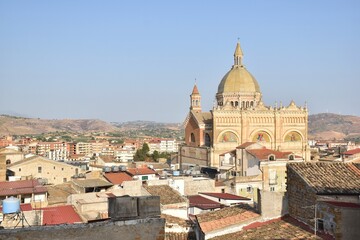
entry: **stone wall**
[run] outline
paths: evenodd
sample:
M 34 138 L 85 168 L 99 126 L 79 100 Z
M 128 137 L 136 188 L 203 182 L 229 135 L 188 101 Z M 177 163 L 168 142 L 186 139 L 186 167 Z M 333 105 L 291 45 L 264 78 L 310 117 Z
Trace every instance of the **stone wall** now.
M 196 147 L 184 146 L 180 146 L 179 151 L 180 168 L 183 169 L 189 169 L 189 166 L 195 166 L 197 165 L 203 167 L 210 166 L 210 156 L 209 149 L 206 147 Z
M 292 169 L 288 167 L 287 170 L 287 190 L 288 202 L 289 214 L 293 217 L 301 221 L 305 222 L 311 226 L 314 226 L 315 210 L 315 206 L 317 198 L 315 192 L 305 184 L 305 183 Z
M 56 226 L 34 227 L 6 230 L 0 230 L 0 239 L 15 240 L 25 239 L 28 240 L 49 240 L 47 239 L 56 240 L 78 240 L 101 239 L 144 240 L 161 240 L 165 239 L 165 219 L 159 218 L 148 218 L 142 219 L 120 221 L 108 221 L 84 224 L 62 225 Z
M 270 219 L 279 217 L 283 216 L 288 213 L 288 202 L 286 194 L 283 192 L 275 192 L 265 191 L 261 190 L 260 192 L 259 190 L 259 209 L 261 213 L 261 216 L 265 219 Z
M 360 208 L 350 207 L 338 207 L 328 203 L 324 202 L 320 202 L 317 206 L 317 218 L 323 221 L 323 230 L 327 233 L 333 236 L 337 239 L 360 239 L 360 231 L 359 224 L 358 220 L 360 219 Z
M 215 192 L 215 180 L 213 179 L 203 179 L 189 178 L 185 178 L 184 181 L 184 195 L 188 196 L 189 195 L 196 195 L 200 192 Z

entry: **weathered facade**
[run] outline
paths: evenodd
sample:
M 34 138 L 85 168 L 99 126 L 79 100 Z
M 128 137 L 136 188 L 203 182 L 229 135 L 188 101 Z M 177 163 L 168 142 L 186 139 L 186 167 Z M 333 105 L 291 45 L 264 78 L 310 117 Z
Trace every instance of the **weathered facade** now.
M 318 215 L 318 228 L 333 236 L 338 239 L 360 239 L 360 231 L 359 227 L 360 213 L 360 204 L 347 203 L 339 202 L 320 202 L 317 207 Z
M 27 159 L 22 160 L 8 166 L 8 169 L 12 171 L 15 176 L 19 176 L 24 178 L 28 177 L 29 178 L 35 178 L 42 179 L 49 184 L 60 184 L 71 180 L 72 177 L 77 175 L 85 171 L 77 167 L 71 165 L 56 161 L 52 160 L 39 156 L 35 156 Z
M 349 234 L 348 227 L 351 222 L 359 222 L 359 217 L 358 213 L 341 215 L 340 211 L 329 207 L 327 209 L 323 207 L 323 202 L 332 202 L 335 206 L 338 204 L 347 206 L 352 204 L 360 205 L 360 165 L 351 163 L 324 163 L 318 162 L 316 163 L 292 163 L 287 165 L 287 190 L 289 214 L 295 218 L 312 226 L 317 230 L 322 223 L 329 222 L 337 223 L 332 226 L 328 226 L 328 232 L 338 239 L 353 239 L 351 238 L 344 238 L 345 234 Z M 330 214 L 333 216 L 331 221 L 329 219 Z M 359 232 L 351 234 L 359 234 Z M 357 228 L 353 231 L 358 231 Z

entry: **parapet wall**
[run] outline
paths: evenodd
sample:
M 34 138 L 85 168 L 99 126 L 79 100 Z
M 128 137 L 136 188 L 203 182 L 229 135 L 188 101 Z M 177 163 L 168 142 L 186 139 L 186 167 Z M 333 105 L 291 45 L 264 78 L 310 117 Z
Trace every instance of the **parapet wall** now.
M 38 240 L 49 240 L 47 239 L 56 240 L 79 240 L 102 239 L 143 240 L 161 240 L 165 239 L 165 219 L 161 218 L 148 218 L 142 219 L 120 221 L 109 221 L 83 224 L 61 225 L 56 226 L 34 227 L 14 229 L 0 230 L 0 239 L 15 240 L 15 239 Z

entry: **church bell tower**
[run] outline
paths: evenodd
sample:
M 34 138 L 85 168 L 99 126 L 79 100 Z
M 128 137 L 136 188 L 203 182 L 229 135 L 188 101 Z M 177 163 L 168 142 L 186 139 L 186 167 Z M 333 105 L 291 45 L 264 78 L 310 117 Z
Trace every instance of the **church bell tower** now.
M 201 96 L 199 92 L 196 83 L 193 88 L 193 90 L 190 96 L 190 110 L 198 112 L 200 112 L 202 111 L 201 106 Z

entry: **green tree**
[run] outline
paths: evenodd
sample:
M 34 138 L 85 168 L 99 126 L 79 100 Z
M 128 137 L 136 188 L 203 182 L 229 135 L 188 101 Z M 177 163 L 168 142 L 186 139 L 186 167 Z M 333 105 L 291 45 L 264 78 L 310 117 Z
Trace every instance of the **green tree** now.
M 136 152 L 134 156 L 134 161 L 145 161 L 148 156 L 149 156 L 148 154 L 150 150 L 148 144 L 146 143 L 144 143 L 142 147 L 143 148 L 138 149 Z
M 142 150 L 145 155 L 148 154 L 149 150 L 150 151 L 149 147 L 147 143 L 144 143 L 142 147 Z
M 152 155 L 152 157 L 154 161 L 158 161 L 158 160 L 160 156 L 158 151 L 156 150 L 155 149 Z
M 134 161 L 145 161 L 145 159 L 146 155 L 143 153 L 142 149 L 138 149 L 135 154 L 134 157 Z

